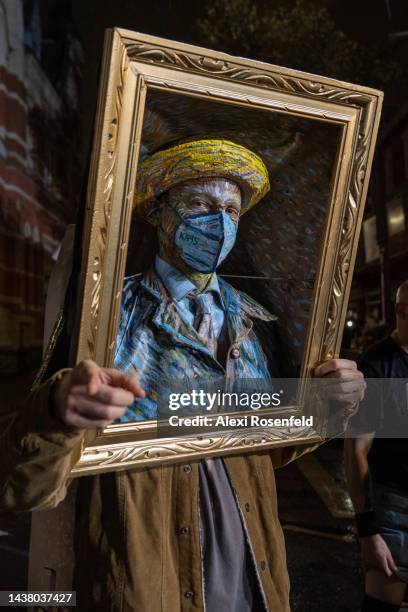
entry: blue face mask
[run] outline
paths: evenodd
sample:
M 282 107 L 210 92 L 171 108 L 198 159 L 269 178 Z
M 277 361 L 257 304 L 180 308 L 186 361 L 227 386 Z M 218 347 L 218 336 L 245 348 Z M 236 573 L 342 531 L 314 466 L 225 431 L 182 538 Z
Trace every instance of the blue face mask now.
M 237 226 L 226 212 L 221 211 L 216 213 L 194 214 L 183 217 L 176 231 L 175 238 L 175 244 L 180 248 L 180 255 L 184 262 L 193 269 L 206 274 L 214 271 L 226 257 L 232 248 L 236 240 Z

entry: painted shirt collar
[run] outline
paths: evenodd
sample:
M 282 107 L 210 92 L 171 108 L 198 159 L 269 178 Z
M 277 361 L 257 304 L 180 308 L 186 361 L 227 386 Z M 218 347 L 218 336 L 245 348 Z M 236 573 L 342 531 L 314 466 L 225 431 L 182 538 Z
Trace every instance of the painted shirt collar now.
M 155 261 L 155 270 L 171 297 L 177 302 L 183 299 L 190 293 L 198 291 L 196 285 L 182 272 L 162 259 L 157 254 Z M 219 282 L 216 274 L 213 273 L 207 286 L 205 292 L 210 291 L 216 293 L 221 301 Z

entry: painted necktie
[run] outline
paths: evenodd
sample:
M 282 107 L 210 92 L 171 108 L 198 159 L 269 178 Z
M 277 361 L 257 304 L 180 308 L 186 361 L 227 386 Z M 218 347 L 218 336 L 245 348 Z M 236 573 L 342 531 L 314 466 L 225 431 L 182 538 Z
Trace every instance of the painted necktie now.
M 216 356 L 217 342 L 214 334 L 212 317 L 211 312 L 211 297 L 209 293 L 201 293 L 196 296 L 196 306 L 195 327 L 201 340 L 207 347 L 212 354 Z

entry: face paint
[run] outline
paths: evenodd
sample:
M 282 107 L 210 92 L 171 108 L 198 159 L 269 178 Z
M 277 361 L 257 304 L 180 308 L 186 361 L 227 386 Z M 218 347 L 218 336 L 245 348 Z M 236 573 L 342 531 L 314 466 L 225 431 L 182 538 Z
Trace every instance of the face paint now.
M 175 244 L 180 248 L 180 256 L 189 267 L 200 272 L 207 273 L 213 272 L 226 257 L 232 248 L 236 240 L 237 226 L 224 211 L 214 213 L 194 214 L 181 217 L 181 221 L 177 228 L 175 236 Z

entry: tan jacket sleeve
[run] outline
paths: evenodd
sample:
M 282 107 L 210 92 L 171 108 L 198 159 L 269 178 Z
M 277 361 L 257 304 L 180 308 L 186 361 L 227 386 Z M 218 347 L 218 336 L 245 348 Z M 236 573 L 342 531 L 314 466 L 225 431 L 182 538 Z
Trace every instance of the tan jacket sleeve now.
M 55 507 L 65 497 L 69 483 L 69 475 L 72 465 L 78 460 L 85 431 L 65 425 L 54 416 L 50 409 L 50 399 L 54 382 L 59 379 L 65 370 L 61 370 L 30 393 L 22 403 L 15 407 L 1 407 L 0 415 L 0 510 L 19 511 L 27 511 Z

